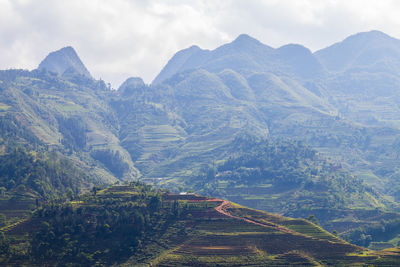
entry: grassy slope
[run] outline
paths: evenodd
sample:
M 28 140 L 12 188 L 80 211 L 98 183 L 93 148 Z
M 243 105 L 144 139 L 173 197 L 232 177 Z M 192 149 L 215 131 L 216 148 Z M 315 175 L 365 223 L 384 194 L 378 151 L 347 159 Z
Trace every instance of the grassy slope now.
M 108 150 L 120 153 L 122 159 L 129 169 L 120 179 L 131 179 L 140 175 L 134 165 L 128 152 L 120 146 L 118 135 L 118 122 L 113 116 L 113 112 L 108 104 L 106 99 L 113 94 L 102 87 L 101 82 L 92 80 L 78 81 L 64 79 L 45 72 L 10 71 L 0 72 L 0 80 L 3 80 L 0 99 L 1 107 L 0 116 L 12 115 L 23 125 L 32 132 L 47 146 L 66 155 L 82 168 L 89 173 L 99 182 L 115 182 L 118 178 L 105 166 L 91 157 L 91 152 L 98 150 Z M 71 118 L 82 123 L 85 128 L 84 145 L 72 147 L 67 146 L 64 141 L 68 139 L 61 130 L 61 118 L 65 121 Z

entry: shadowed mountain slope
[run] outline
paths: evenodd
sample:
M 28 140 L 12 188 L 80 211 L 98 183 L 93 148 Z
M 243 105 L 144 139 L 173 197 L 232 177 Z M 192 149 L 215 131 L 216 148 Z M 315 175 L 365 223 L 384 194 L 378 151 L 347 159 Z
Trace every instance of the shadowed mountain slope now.
M 57 73 L 59 75 L 63 75 L 67 73 L 71 73 L 71 72 L 83 75 L 88 78 L 92 78 L 89 72 L 84 65 L 75 51 L 71 46 L 68 46 L 56 51 L 52 52 L 39 64 L 38 69 L 42 70 L 43 69 Z

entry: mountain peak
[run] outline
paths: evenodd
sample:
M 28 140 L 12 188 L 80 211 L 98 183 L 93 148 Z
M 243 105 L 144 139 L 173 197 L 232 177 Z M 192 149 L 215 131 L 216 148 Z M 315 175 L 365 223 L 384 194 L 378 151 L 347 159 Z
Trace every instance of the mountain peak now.
M 137 77 L 131 77 L 129 78 L 119 87 L 129 85 L 137 87 L 140 86 L 144 86 L 145 84 L 143 80 L 141 79 L 143 78 Z
M 62 48 L 58 51 L 61 51 L 69 53 L 73 53 L 77 54 L 76 53 L 75 49 L 71 46 L 67 46 Z
M 377 30 L 372 30 L 370 31 L 362 32 L 352 35 L 353 36 L 360 36 L 375 37 L 375 38 L 377 37 L 392 38 L 392 37 L 381 31 Z
M 282 52 L 290 54 L 311 54 L 311 51 L 307 48 L 302 45 L 298 44 L 288 44 L 282 46 L 277 49 L 278 52 L 282 53 Z
M 145 84 L 143 80 L 139 77 L 130 77 L 122 83 L 120 87 L 118 88 L 118 92 L 122 94 L 126 94 L 129 93 L 138 88 L 141 88 L 145 86 Z
M 234 42 L 238 41 L 249 40 L 256 40 L 256 39 L 247 34 L 241 33 L 243 34 L 238 35 L 238 36 L 234 41 Z
M 371 65 L 381 60 L 386 55 L 392 58 L 392 51 L 397 51 L 394 53 L 400 53 L 399 46 L 400 48 L 400 40 L 394 38 L 380 31 L 374 30 L 373 31 L 363 32 L 352 35 L 348 37 L 341 42 L 336 43 L 326 48 L 319 50 L 314 53 L 327 69 L 333 71 L 343 71 L 350 68 Z
M 191 58 L 196 64 L 198 59 L 200 61 L 203 55 L 208 53 L 208 50 L 204 50 L 196 45 L 193 45 L 188 48 L 179 51 L 169 60 L 167 64 L 157 76 L 153 81 L 152 84 L 158 84 L 167 79 L 171 77 L 176 73 L 189 69 L 193 67 L 192 65 L 185 65 L 189 62 L 192 63 Z M 196 58 L 198 55 L 200 58 Z
M 186 49 L 192 51 L 198 51 L 202 49 L 200 47 L 196 45 L 193 45 L 188 48 Z
M 237 47 L 241 48 L 250 45 L 263 45 L 260 41 L 246 34 L 241 34 L 231 43 Z
M 91 75 L 84 65 L 77 54 L 73 47 L 69 46 L 65 47 L 60 49 L 56 51 L 52 52 L 39 64 L 38 69 L 45 69 L 56 73 L 59 75 L 63 75 L 66 71 L 70 72 L 72 71 L 83 75 L 91 79 Z
M 390 36 L 383 32 L 377 30 L 374 30 L 370 31 L 357 33 L 348 37 L 344 40 L 343 41 L 344 43 L 348 42 L 354 44 L 360 43 L 367 44 L 373 42 L 387 41 L 396 40 L 396 39 Z

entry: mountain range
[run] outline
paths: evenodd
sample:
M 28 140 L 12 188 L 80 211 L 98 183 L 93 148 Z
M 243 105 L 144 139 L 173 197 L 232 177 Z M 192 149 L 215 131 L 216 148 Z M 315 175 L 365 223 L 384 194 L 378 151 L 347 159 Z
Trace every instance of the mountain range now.
M 193 46 L 176 53 L 149 86 L 140 77 L 130 77 L 116 90 L 112 90 L 102 81 L 94 80 L 73 48 L 67 47 L 51 53 L 33 71 L 17 70 L 0 70 L 0 89 L 1 143 L 3 154 L 8 155 L 7 149 L 16 145 L 27 148 L 27 153 L 34 155 L 39 151 L 49 151 L 61 159 L 69 161 L 79 179 L 79 185 L 61 185 L 54 183 L 48 191 L 67 195 L 68 186 L 77 194 L 97 185 L 122 182 L 137 179 L 176 191 L 194 190 L 204 194 L 227 199 L 259 209 L 297 217 L 315 216 L 322 226 L 331 231 L 335 230 L 355 244 L 367 246 L 373 241 L 394 244 L 400 230 L 393 230 L 385 239 L 369 234 L 383 226 L 400 224 L 399 210 L 400 176 L 398 164 L 400 152 L 400 71 L 400 41 L 381 32 L 373 31 L 353 35 L 338 43 L 313 53 L 303 46 L 293 43 L 275 49 L 245 34 L 239 36 L 232 42 L 209 51 Z M 21 190 L 18 183 L 4 185 L 10 195 Z M 50 197 L 38 189 L 29 193 L 42 198 Z M 22 179 L 20 183 L 26 186 L 26 181 Z

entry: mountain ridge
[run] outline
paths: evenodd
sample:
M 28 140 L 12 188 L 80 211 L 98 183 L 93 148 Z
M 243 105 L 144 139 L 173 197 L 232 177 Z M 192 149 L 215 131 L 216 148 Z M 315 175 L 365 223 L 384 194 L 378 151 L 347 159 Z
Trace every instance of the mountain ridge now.
M 274 49 L 246 35 L 242 35 L 231 42 L 211 51 L 193 46 L 171 58 L 166 76 L 171 75 L 158 84 L 147 85 L 139 78 L 128 78 L 116 92 L 103 83 L 62 67 L 59 74 L 41 68 L 33 71 L 12 70 L 0 72 L 0 116 L 9 116 L 24 126 L 23 130 L 41 140 L 41 149 L 49 149 L 66 157 L 91 178 L 88 187 L 101 183 L 115 183 L 135 179 L 139 179 L 176 191 L 199 190 L 252 207 L 304 218 L 313 215 L 323 226 L 342 234 L 349 233 L 349 240 L 367 247 L 373 241 L 384 241 L 387 246 L 396 246 L 396 230 L 386 234 L 384 239 L 373 229 L 397 229 L 398 211 L 400 140 L 400 91 L 400 78 L 389 68 L 376 68 L 387 62 L 374 53 L 371 63 L 357 56 L 354 66 L 338 73 L 329 72 L 313 53 L 301 45 L 290 44 Z M 3 123 L 0 144 L 6 146 L 16 142 L 27 144 L 33 139 L 29 134 L 22 135 L 17 129 L 7 130 L 11 123 Z M 7 143 L 2 138 L 10 134 L 18 135 Z M 251 146 L 251 138 L 261 142 Z M 30 153 L 36 153 L 33 147 Z
M 363 32 L 352 35 L 339 42 L 325 48 L 319 50 L 314 53 L 317 57 L 329 70 L 337 72 L 344 71 L 362 64 L 373 62 L 374 58 L 369 58 L 368 54 L 379 52 L 381 57 L 388 57 L 388 53 L 393 57 L 393 52 L 396 53 L 397 60 L 400 60 L 400 40 L 392 37 L 380 31 L 374 30 L 373 31 Z
M 301 71 L 304 67 L 298 67 L 296 63 L 296 59 L 291 59 L 289 54 L 298 53 L 301 49 L 302 53 L 302 58 L 310 58 L 308 64 L 314 68 L 313 75 L 320 75 L 323 70 L 318 61 L 314 58 L 314 54 L 308 49 L 303 46 L 295 44 L 288 44 L 275 49 L 246 34 L 241 34 L 231 42 L 220 46 L 213 50 L 203 50 L 195 46 L 177 52 L 170 60 L 153 81 L 152 84 L 156 85 L 178 73 L 189 69 L 198 68 L 204 68 L 209 71 L 214 72 L 219 72 L 223 70 L 220 64 L 230 65 L 233 70 L 241 72 L 250 69 L 254 71 L 285 72 L 289 72 L 296 76 L 307 78 L 308 75 L 304 75 L 304 70 Z M 178 67 L 173 64 L 179 61 L 184 61 Z M 183 58 L 183 53 L 187 56 Z M 282 60 L 284 61 L 282 66 Z

